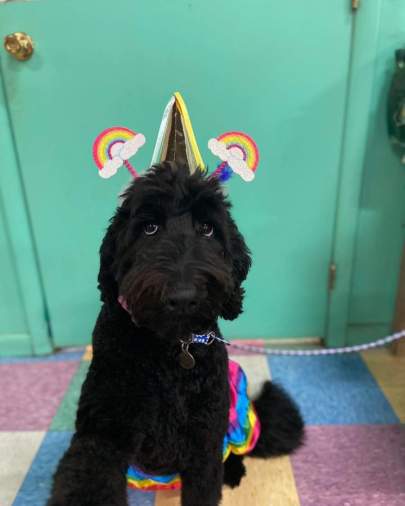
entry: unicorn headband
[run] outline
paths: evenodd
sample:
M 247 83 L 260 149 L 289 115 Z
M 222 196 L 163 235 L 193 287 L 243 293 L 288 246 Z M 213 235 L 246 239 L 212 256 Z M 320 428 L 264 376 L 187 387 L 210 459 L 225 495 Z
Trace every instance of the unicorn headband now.
M 177 91 L 171 99 L 165 109 L 159 131 L 152 158 L 151 165 L 166 161 L 176 161 L 188 164 L 191 173 L 200 168 L 204 168 L 204 164 L 196 141 L 188 112 L 184 100 Z M 259 160 L 259 154 L 257 146 L 253 139 L 245 133 L 237 131 L 230 131 L 208 140 L 208 149 L 221 160 L 212 175 L 219 178 L 221 182 L 227 181 L 235 174 L 239 175 L 245 182 L 250 182 L 254 179 Z M 93 156 L 102 178 L 109 178 L 116 174 L 119 168 L 125 166 L 134 178 L 140 177 L 138 173 L 129 161 L 146 142 L 144 135 L 124 127 L 113 127 L 105 130 L 98 135 L 93 146 Z M 172 135 L 175 130 L 176 136 Z

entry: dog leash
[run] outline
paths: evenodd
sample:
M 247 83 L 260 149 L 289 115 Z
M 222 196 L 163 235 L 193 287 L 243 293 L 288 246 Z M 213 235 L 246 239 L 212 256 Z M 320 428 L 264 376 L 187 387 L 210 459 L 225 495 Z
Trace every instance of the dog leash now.
M 209 346 L 215 341 L 223 342 L 232 348 L 256 354 L 287 356 L 321 356 L 343 354 L 355 353 L 375 348 L 382 347 L 386 345 L 399 340 L 405 337 L 405 329 L 369 343 L 344 347 L 315 349 L 306 350 L 302 349 L 297 350 L 273 348 L 267 349 L 258 346 L 238 344 L 230 342 L 218 336 L 212 331 L 205 334 L 192 334 L 188 340 L 180 339 L 181 347 L 181 351 L 178 357 L 179 364 L 184 369 L 192 369 L 195 365 L 195 360 L 189 349 L 190 344 L 203 344 Z
M 230 347 L 243 351 L 245 351 L 257 354 L 288 356 L 316 356 L 342 354 L 354 353 L 384 346 L 399 340 L 405 338 L 405 329 L 369 343 L 344 347 L 315 349 L 303 349 L 295 350 L 274 348 L 266 349 L 258 346 L 230 343 Z

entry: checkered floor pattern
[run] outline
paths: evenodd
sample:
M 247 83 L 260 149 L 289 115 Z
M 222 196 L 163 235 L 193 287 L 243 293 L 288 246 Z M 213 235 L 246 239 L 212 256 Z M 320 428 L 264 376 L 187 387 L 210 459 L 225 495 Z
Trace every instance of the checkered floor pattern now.
M 248 376 L 253 394 L 263 380 L 270 377 L 284 385 L 301 407 L 307 426 L 307 443 L 295 456 L 263 461 L 247 459 L 248 475 L 238 490 L 224 489 L 223 506 L 405 506 L 405 358 L 393 357 L 388 350 L 382 349 L 356 355 L 316 357 L 268 357 L 251 354 L 238 354 L 232 357 L 241 363 Z M 0 359 L 0 506 L 41 506 L 45 504 L 53 471 L 70 441 L 74 425 L 75 407 L 91 356 L 90 350 L 60 352 L 48 357 L 23 359 L 19 358 Z M 179 506 L 178 493 L 147 493 L 130 491 L 128 498 L 130 506 Z

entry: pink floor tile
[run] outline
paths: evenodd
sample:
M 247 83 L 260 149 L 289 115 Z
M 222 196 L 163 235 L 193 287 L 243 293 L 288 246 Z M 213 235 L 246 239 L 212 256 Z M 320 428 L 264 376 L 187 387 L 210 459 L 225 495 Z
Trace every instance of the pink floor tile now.
M 1 392 L 0 415 L 0 430 L 7 431 L 30 430 L 46 430 L 56 412 L 71 379 L 78 366 L 78 362 L 52 362 L 0 365 L 0 388 Z
M 307 426 L 307 444 L 293 456 L 292 461 L 296 483 L 302 506 L 398 506 L 405 497 L 405 426 L 397 425 L 358 425 L 332 426 Z

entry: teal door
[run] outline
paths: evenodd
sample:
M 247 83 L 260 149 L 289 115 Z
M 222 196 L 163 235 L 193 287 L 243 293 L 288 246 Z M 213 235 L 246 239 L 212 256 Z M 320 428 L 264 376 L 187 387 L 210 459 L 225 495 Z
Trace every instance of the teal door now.
M 383 2 L 380 19 L 380 33 L 378 39 L 378 59 L 376 63 L 368 139 L 368 149 L 364 164 L 363 186 L 361 195 L 358 222 L 358 232 L 353 269 L 354 274 L 351 289 L 351 300 L 347 336 L 347 343 L 364 341 L 383 336 L 392 330 L 401 259 L 405 237 L 405 166 L 401 164 L 399 155 L 393 151 L 388 138 L 386 120 L 387 101 L 391 80 L 395 67 L 395 50 L 405 47 L 405 5 L 395 2 Z
M 123 172 L 108 181 L 100 179 L 91 158 L 91 144 L 98 133 L 109 126 L 122 125 L 144 133 L 148 142 L 133 162 L 138 169 L 148 167 L 163 108 L 173 91 L 180 90 L 187 102 L 204 159 L 212 168 L 215 163 L 206 146 L 209 138 L 230 130 L 244 130 L 257 141 L 262 156 L 255 182 L 250 185 L 234 179 L 228 184 L 238 222 L 253 252 L 254 265 L 246 286 L 248 294 L 244 316 L 224 327 L 230 337 L 300 337 L 325 335 L 328 301 L 328 272 L 331 252 L 351 44 L 352 16 L 348 2 L 316 0 L 301 1 L 258 0 L 229 2 L 182 0 L 146 2 L 93 0 L 60 0 L 56 2 L 7 3 L 0 6 L 2 35 L 23 30 L 35 40 L 35 54 L 28 62 L 19 62 L 2 52 L 1 67 L 31 220 L 55 345 L 69 345 L 88 342 L 99 304 L 96 283 L 99 244 L 119 193 L 129 177 Z

